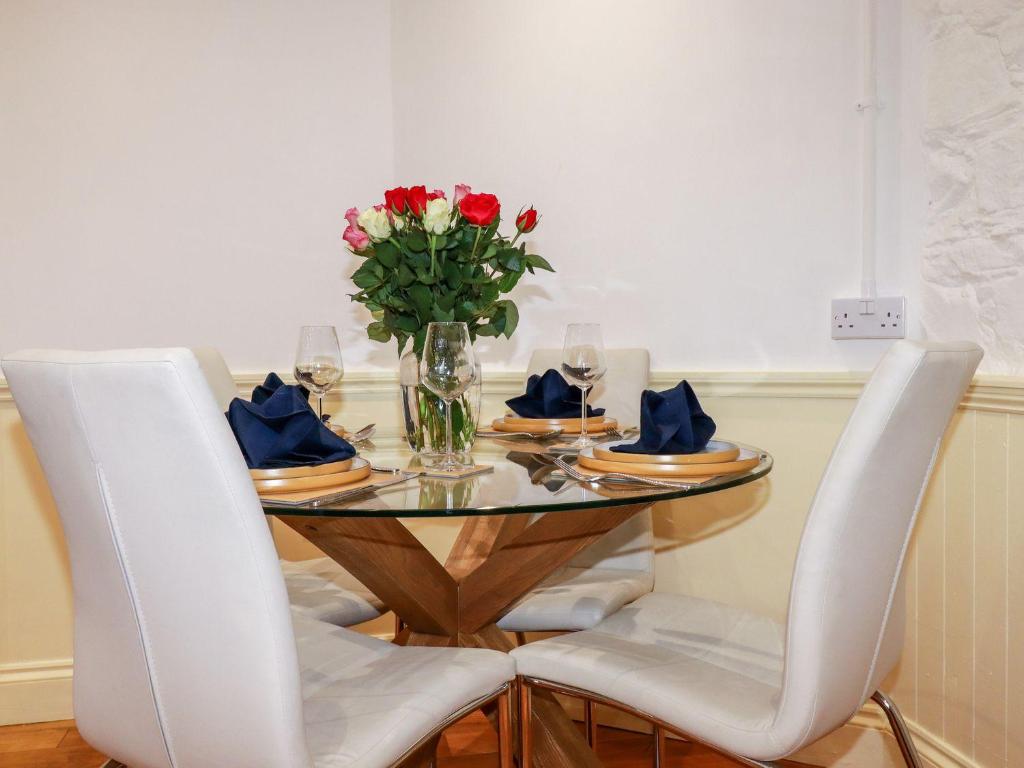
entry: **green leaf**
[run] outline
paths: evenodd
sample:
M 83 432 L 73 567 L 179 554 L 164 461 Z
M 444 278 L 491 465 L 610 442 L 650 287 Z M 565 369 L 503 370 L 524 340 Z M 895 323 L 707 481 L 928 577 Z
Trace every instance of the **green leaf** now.
M 370 339 L 377 342 L 386 343 L 391 339 L 392 335 L 383 322 L 372 322 L 367 327 L 367 334 Z
M 510 338 L 518 326 L 519 318 L 519 314 L 518 309 L 514 302 L 510 300 L 506 300 L 502 302 L 505 312 L 505 324 L 504 333 L 506 338 Z
M 500 334 L 493 324 L 488 323 L 478 327 L 476 332 L 478 336 L 495 337 Z
M 404 239 L 404 242 L 411 251 L 420 252 L 426 251 L 428 247 L 428 242 L 425 233 L 420 230 L 412 229 Z
M 480 291 L 480 296 L 484 305 L 489 305 L 497 300 L 499 296 L 499 287 L 494 283 L 489 282 L 482 285 Z
M 419 283 L 411 286 L 408 290 L 408 294 L 419 317 L 423 319 L 429 318 L 431 314 L 431 308 L 433 304 L 433 294 L 429 287 Z
M 445 279 L 449 286 L 454 290 L 459 289 L 463 283 L 463 278 L 462 271 L 456 263 L 449 261 L 444 264 L 442 271 Z
M 416 277 L 419 282 L 425 285 L 435 285 L 438 281 L 436 276 L 430 274 L 429 270 L 424 268 L 418 268 L 416 271 Z
M 455 320 L 455 314 L 453 310 L 443 310 L 439 305 L 433 306 L 431 316 L 433 321 L 438 322 L 450 322 Z
M 514 271 L 505 273 L 498 279 L 498 288 L 503 293 L 508 293 L 516 286 L 523 273 Z
M 439 297 L 436 301 L 437 306 L 445 312 L 450 312 L 453 308 L 458 297 L 458 293 L 454 290 L 446 293 Z
M 377 258 L 382 265 L 389 269 L 393 269 L 397 266 L 400 256 L 398 249 L 391 242 L 380 242 L 375 247 L 375 253 Z
M 515 248 L 508 248 L 500 250 L 497 258 L 502 267 L 508 270 L 517 271 L 521 272 L 523 269 L 523 265 L 520 252 Z
M 362 289 L 369 289 L 378 286 L 383 282 L 382 277 L 383 272 L 379 263 L 374 260 L 366 260 L 353 274 L 351 279 L 356 286 Z
M 408 262 L 412 268 L 416 269 L 425 268 L 429 268 L 431 262 L 429 253 L 422 252 L 424 253 L 412 253 L 408 258 Z
M 415 333 L 420 327 L 420 321 L 414 316 L 405 314 L 396 316 L 395 323 L 396 327 L 409 333 Z
M 507 319 L 505 312 L 499 309 L 499 310 L 495 312 L 491 318 L 490 324 L 496 331 L 496 335 L 502 334 L 505 330 Z
M 417 356 L 421 356 L 425 345 L 426 328 L 422 328 L 415 333 L 413 349 Z
M 545 270 L 551 272 L 555 272 L 555 271 L 548 261 L 539 255 L 535 254 L 526 254 L 525 258 L 526 262 L 529 266 Z
M 398 286 L 405 288 L 414 283 L 416 278 L 414 273 L 407 264 L 403 263 L 399 268 L 397 275 Z

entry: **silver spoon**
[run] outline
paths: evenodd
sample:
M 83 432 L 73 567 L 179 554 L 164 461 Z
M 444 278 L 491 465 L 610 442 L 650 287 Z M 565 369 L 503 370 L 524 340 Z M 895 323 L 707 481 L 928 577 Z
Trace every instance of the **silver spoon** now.
M 376 427 L 375 423 L 372 423 L 347 436 L 345 439 L 353 443 L 361 442 L 366 440 L 373 436 L 376 431 Z

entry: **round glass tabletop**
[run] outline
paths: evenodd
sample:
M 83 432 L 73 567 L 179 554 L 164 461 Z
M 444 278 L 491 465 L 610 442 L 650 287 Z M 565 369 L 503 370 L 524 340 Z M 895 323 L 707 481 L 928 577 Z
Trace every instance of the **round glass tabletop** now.
M 535 443 L 519 445 L 510 440 L 478 439 L 472 451 L 474 464 L 493 468 L 485 472 L 460 479 L 400 475 L 398 471 L 418 472 L 417 459 L 403 438 L 395 436 L 379 436 L 358 446 L 360 455 L 368 459 L 375 469 L 396 473 L 390 478 L 378 475 L 386 487 L 369 487 L 359 492 L 344 491 L 340 498 L 324 490 L 324 496 L 297 504 L 293 502 L 287 506 L 266 499 L 262 500 L 265 514 L 278 516 L 285 515 L 342 517 L 447 517 L 554 512 L 656 502 L 715 492 L 747 483 L 767 475 L 772 469 L 772 458 L 763 451 L 745 445 L 760 456 L 760 464 L 748 471 L 720 476 L 699 484 L 670 488 L 651 486 L 616 486 L 577 482 L 558 471 L 547 457 L 539 458 L 537 452 L 546 450 Z

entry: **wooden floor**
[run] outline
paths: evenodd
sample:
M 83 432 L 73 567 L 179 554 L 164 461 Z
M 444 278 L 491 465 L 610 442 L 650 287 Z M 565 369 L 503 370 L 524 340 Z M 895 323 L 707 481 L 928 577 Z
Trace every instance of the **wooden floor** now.
M 0 768 L 98 768 L 106 759 L 84 743 L 71 720 L 47 723 L 0 727 Z M 473 715 L 446 731 L 439 748 L 438 768 L 496 768 L 496 735 L 483 715 Z M 653 750 L 651 737 L 621 730 L 602 728 L 599 736 L 598 753 L 606 768 L 647 768 L 653 764 Z M 737 764 L 702 747 L 673 740 L 669 745 L 667 768 L 731 768 Z

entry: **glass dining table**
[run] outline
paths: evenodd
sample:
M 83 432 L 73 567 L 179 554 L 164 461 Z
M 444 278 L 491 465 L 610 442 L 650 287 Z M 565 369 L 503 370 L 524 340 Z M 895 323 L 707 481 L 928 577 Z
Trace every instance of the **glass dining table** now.
M 588 546 L 641 511 L 658 502 L 714 493 L 757 480 L 772 471 L 772 457 L 754 448 L 761 461 L 749 470 L 679 487 L 600 484 L 572 479 L 552 462 L 559 449 L 551 444 L 480 438 L 473 449 L 473 461 L 486 472 L 457 479 L 403 474 L 419 470 L 415 456 L 399 436 L 383 436 L 359 445 L 359 454 L 373 464 L 375 480 L 386 487 L 367 487 L 361 493 L 285 507 L 264 498 L 264 510 L 312 542 L 362 582 L 400 618 L 403 628 L 394 641 L 408 645 L 488 648 L 508 652 L 515 643 L 495 624 L 514 604 Z M 534 704 L 535 763 L 539 768 L 594 767 L 601 765 L 556 699 L 537 693 Z M 402 518 L 462 518 L 461 528 L 444 564 L 434 557 L 402 522 Z

